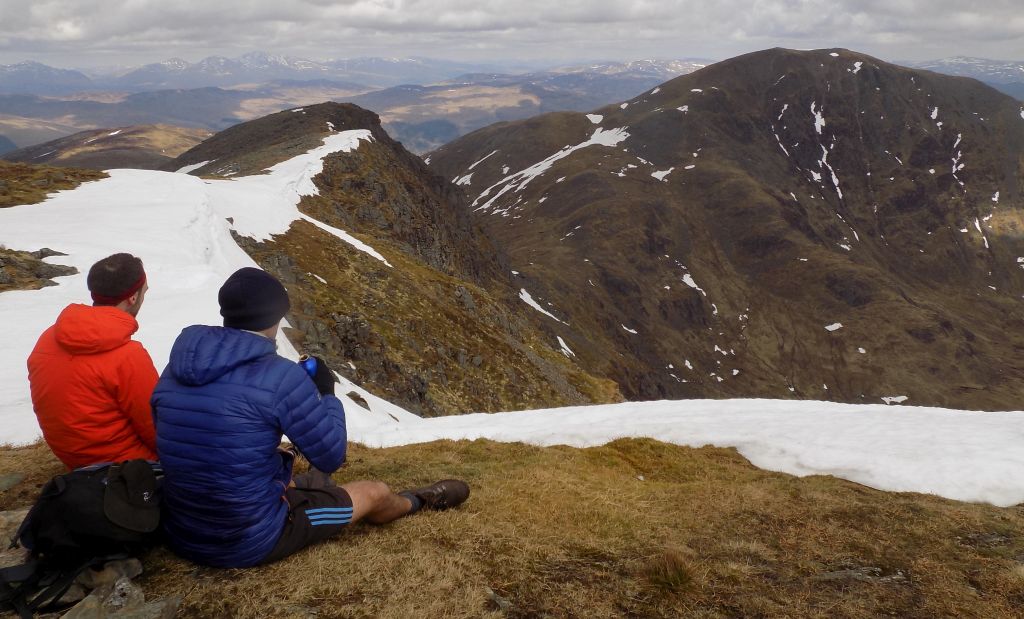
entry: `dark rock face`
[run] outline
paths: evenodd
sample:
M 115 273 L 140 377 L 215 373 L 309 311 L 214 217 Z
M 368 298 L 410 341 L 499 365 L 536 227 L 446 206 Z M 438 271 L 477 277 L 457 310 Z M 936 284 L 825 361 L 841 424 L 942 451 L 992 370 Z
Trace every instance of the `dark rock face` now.
M 1024 194 L 1024 116 L 1020 103 L 972 80 L 912 71 L 844 50 L 801 51 L 771 50 L 735 58 L 671 81 L 620 106 L 604 107 L 591 116 L 561 113 L 481 129 L 430 154 L 431 168 L 462 181 L 474 216 L 522 274 L 517 282 L 555 309 L 565 325 L 536 313 L 538 324 L 572 342 L 580 363 L 594 373 L 615 379 L 629 398 L 771 396 L 878 402 L 880 397 L 908 395 L 908 403 L 981 408 L 1017 408 L 1024 391 L 1024 340 L 1018 302 L 1024 292 Z

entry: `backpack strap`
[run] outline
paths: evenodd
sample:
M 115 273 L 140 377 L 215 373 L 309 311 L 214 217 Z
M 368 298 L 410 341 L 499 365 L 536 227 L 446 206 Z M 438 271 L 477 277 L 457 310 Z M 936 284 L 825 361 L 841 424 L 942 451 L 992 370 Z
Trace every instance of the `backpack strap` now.
M 92 558 L 77 566 L 58 570 L 48 569 L 40 560 L 31 559 L 24 564 L 8 568 L 0 569 L 0 610 L 7 606 L 19 614 L 20 619 L 32 619 L 35 612 L 45 609 L 61 598 L 70 588 L 81 573 L 87 569 L 111 561 L 128 558 L 124 553 L 102 557 Z
M 37 586 L 44 574 L 38 561 L 31 560 L 23 564 L 11 567 L 0 569 L 0 610 L 9 609 L 15 611 L 21 619 L 29 619 L 33 618 L 33 612 L 29 605 L 27 598 L 29 591 Z

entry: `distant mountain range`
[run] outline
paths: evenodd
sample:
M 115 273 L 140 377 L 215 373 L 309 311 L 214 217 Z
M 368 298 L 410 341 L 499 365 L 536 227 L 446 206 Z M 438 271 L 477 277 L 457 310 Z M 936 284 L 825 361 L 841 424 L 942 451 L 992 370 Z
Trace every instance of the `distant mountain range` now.
M 949 75 L 969 77 L 982 81 L 1005 93 L 1020 99 L 1024 99 L 1024 62 L 1016 61 L 1005 61 L 971 57 L 957 56 L 948 58 L 918 63 L 906 63 L 910 67 L 928 70 Z
M 950 75 L 970 77 L 992 84 L 1008 84 L 1024 82 L 1024 62 L 995 60 L 972 57 L 957 56 L 948 58 L 917 63 L 910 63 L 912 67 Z
M 435 83 L 466 73 L 494 71 L 497 66 L 420 58 L 361 58 L 317 61 L 253 51 L 237 58 L 212 56 L 193 63 L 178 58 L 126 69 L 87 72 L 55 68 L 34 61 L 0 66 L 0 94 L 66 95 L 84 91 L 101 91 L 138 92 L 158 90 L 256 86 L 279 80 L 335 82 L 351 86 L 355 82 L 366 90 L 393 86 L 405 83 Z
M 318 61 L 253 51 L 236 58 L 211 56 L 194 63 L 177 58 L 135 67 L 89 71 L 57 68 L 31 61 L 0 66 L 0 94 L 67 95 L 87 91 L 112 91 L 133 93 L 146 91 L 211 87 L 235 88 L 254 87 L 280 81 L 329 83 L 370 90 L 408 84 L 434 84 L 472 74 L 506 74 L 511 71 L 504 66 L 423 58 L 385 58 L 371 57 Z M 670 60 L 640 60 L 628 62 L 559 67 L 546 72 L 554 74 L 593 74 L 613 76 L 629 75 L 664 80 L 689 72 L 706 65 L 711 61 Z
M 423 153 L 469 132 L 495 122 L 517 120 L 552 111 L 583 111 L 632 97 L 673 77 L 701 68 L 704 61 L 652 60 L 558 68 L 550 71 L 516 74 L 481 71 L 479 66 L 415 59 L 359 59 L 321 63 L 259 53 L 235 59 L 212 57 L 195 64 L 173 60 L 111 75 L 93 77 L 91 84 L 108 88 L 87 94 L 57 94 L 65 85 L 69 89 L 87 76 L 38 65 L 10 65 L 0 82 L 0 135 L 22 148 L 57 139 L 84 130 L 156 123 L 216 130 L 284 109 L 328 101 L 351 101 L 380 113 L 388 132 L 415 152 Z M 408 84 L 375 90 L 354 80 L 379 83 L 419 80 L 435 85 Z M 52 71 L 53 85 L 41 87 L 48 69 Z

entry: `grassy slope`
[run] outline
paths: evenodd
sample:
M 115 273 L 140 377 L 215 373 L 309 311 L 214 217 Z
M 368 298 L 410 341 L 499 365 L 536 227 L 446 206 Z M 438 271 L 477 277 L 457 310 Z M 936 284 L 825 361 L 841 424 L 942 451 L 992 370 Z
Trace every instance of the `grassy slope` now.
M 74 169 L 67 169 L 19 163 L 0 162 L 0 208 L 41 202 L 51 193 L 61 190 L 73 189 L 83 182 L 104 178 L 108 175 L 98 171 Z
M 346 535 L 271 566 L 246 570 L 199 569 L 160 549 L 149 554 L 141 583 L 150 596 L 183 595 L 182 616 L 318 616 L 323 617 L 502 616 L 488 588 L 510 606 L 508 616 L 867 617 L 1012 617 L 1024 610 L 1024 511 L 958 503 L 923 495 L 885 493 L 829 477 L 799 478 L 758 470 L 731 450 L 682 448 L 647 440 L 622 440 L 596 449 L 546 448 L 481 441 L 443 442 L 379 450 L 352 445 L 348 466 L 335 476 L 340 482 L 375 477 L 400 488 L 451 475 L 467 479 L 474 488 L 470 501 L 456 512 L 422 515 L 379 528 L 357 525 Z M 61 469 L 43 445 L 0 452 L 0 472 L 32 470 L 31 478 L 0 496 L 0 510 L 29 504 L 38 484 Z M 860 568 L 877 568 L 861 578 L 822 575 Z

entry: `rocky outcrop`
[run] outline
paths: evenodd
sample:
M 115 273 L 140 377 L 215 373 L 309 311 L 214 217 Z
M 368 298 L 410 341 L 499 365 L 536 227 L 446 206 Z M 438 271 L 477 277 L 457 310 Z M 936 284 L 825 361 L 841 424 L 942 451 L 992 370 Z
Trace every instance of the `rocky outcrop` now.
M 0 292 L 11 290 L 24 289 L 31 290 L 56 285 L 52 278 L 70 275 L 78 273 L 77 268 L 44 262 L 43 259 L 54 256 L 62 256 L 66 254 L 46 248 L 30 252 L 18 251 L 0 247 Z

